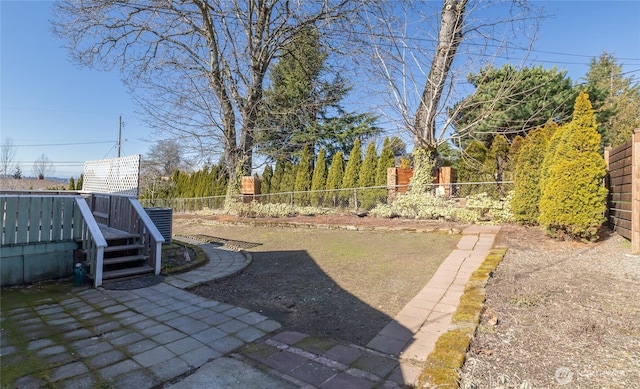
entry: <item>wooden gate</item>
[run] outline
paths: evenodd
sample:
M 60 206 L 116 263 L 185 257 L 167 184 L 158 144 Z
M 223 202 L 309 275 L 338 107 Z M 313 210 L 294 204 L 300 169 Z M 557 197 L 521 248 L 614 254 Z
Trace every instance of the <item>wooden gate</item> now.
M 607 186 L 609 190 L 608 207 L 608 221 L 611 228 L 619 234 L 631 241 L 633 253 L 640 253 L 640 129 L 636 129 L 632 138 L 618 147 L 605 149 L 605 160 L 607 164 Z

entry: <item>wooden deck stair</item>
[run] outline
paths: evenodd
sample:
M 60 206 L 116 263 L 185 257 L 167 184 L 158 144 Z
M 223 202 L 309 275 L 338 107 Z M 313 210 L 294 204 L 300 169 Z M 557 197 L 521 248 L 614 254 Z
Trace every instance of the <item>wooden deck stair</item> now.
M 147 263 L 150 256 L 144 254 L 145 245 L 140 242 L 141 238 L 139 235 L 133 234 L 100 224 L 99 223 L 100 230 L 107 242 L 107 246 L 104 251 L 102 279 L 106 282 L 126 278 L 150 274 L 154 274 L 154 268 Z M 82 249 L 81 253 L 86 254 Z

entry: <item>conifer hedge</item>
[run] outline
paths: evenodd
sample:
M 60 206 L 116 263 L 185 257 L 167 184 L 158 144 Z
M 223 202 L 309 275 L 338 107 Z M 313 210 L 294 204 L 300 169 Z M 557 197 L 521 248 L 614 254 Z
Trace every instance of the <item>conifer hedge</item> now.
M 553 153 L 547 155 L 545 159 L 548 169 L 542 192 L 539 222 L 551 236 L 567 236 L 571 238 L 592 241 L 597 239 L 599 230 L 604 220 L 607 191 L 602 182 L 606 173 L 604 159 L 598 152 L 601 138 L 597 130 L 596 118 L 587 93 L 583 91 L 576 99 L 572 121 L 556 132 Z

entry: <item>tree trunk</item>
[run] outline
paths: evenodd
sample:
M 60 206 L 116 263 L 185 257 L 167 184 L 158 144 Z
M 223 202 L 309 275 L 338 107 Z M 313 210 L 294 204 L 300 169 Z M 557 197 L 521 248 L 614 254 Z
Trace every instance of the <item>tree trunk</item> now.
M 437 49 L 432 61 L 429 74 L 415 118 L 414 124 L 415 128 L 414 134 L 416 146 L 420 146 L 433 151 L 437 146 L 437 140 L 435 136 L 436 118 L 449 71 L 457 50 L 462 40 L 462 31 L 464 15 L 467 0 L 446 0 L 442 12 L 439 32 Z

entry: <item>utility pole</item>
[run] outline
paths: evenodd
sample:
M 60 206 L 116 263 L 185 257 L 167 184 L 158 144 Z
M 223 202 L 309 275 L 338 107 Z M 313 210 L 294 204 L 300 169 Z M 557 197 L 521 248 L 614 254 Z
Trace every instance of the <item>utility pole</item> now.
M 122 118 L 120 114 L 119 119 L 119 128 L 118 132 L 117 151 L 117 157 L 120 158 L 121 154 L 121 140 L 122 122 Z

